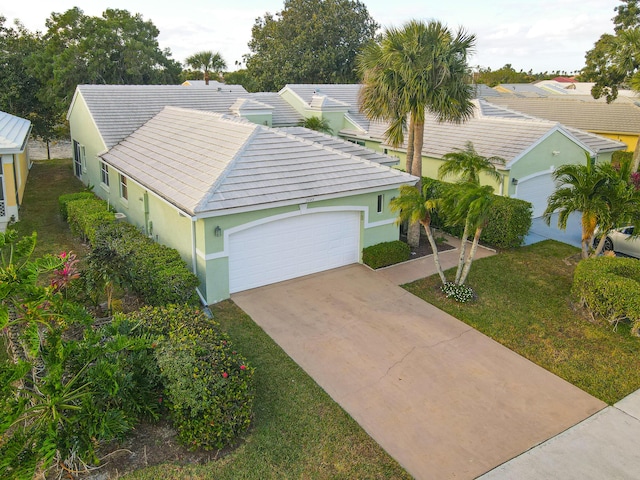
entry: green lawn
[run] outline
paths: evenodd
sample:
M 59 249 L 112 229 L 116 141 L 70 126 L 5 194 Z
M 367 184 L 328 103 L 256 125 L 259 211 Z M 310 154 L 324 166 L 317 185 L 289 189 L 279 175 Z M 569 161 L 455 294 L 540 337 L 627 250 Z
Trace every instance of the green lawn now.
M 35 255 L 40 256 L 48 253 L 56 255 L 63 251 L 73 250 L 80 256 L 86 253 L 86 249 L 79 240 L 72 235 L 67 225 L 59 214 L 58 197 L 63 194 L 82 191 L 85 186 L 73 175 L 71 159 L 59 160 L 35 161 L 28 177 L 24 198 L 20 211 L 20 221 L 14 226 L 21 235 L 29 235 L 36 230 L 38 238 Z
M 511 349 L 605 402 L 614 403 L 640 387 L 640 338 L 630 336 L 628 326 L 619 326 L 616 332 L 607 323 L 592 323 L 583 311 L 575 310 L 570 300 L 572 277 L 579 250 L 573 247 L 553 241 L 546 241 L 532 246 L 511 250 L 474 262 L 468 282 L 478 295 L 477 301 L 467 304 L 460 304 L 445 298 L 439 291 L 439 279 L 435 276 L 403 286 L 409 291 L 456 317 Z

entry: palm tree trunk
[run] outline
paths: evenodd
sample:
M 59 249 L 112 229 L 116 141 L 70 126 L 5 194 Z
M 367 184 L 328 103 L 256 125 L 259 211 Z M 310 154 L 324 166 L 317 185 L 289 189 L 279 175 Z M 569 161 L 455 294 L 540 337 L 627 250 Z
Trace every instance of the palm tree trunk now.
M 460 252 L 457 270 L 456 272 L 455 283 L 459 285 L 461 283 L 460 281 L 465 263 L 465 256 L 466 252 L 467 238 L 469 234 L 469 228 L 470 226 L 469 219 L 467 218 L 461 238 Z
M 633 153 L 632 160 L 633 164 L 632 169 L 632 173 L 637 172 L 640 167 L 640 136 L 639 136 Z
M 416 187 L 420 191 L 422 191 L 422 159 L 421 155 L 424 135 L 424 122 L 415 122 L 413 119 L 413 115 L 411 115 L 410 125 L 413 124 L 413 128 L 410 127 L 410 136 L 413 136 L 412 142 L 413 146 L 411 169 L 410 173 L 419 178 Z M 407 237 L 407 243 L 413 248 L 418 248 L 420 241 L 420 226 L 417 222 L 409 225 Z M 426 235 L 430 235 L 430 227 L 429 231 Z
M 440 278 L 443 284 L 447 283 L 439 258 L 439 255 L 437 247 L 430 225 L 430 221 L 424 221 L 426 222 L 421 222 L 425 230 L 427 237 L 432 249 L 434 262 L 435 265 Z
M 405 167 L 406 172 L 411 174 L 412 170 L 414 151 L 414 145 L 415 127 L 413 119 L 413 116 L 410 116 L 409 131 L 407 147 L 406 156 L 406 163 Z
M 483 229 L 482 227 L 478 227 L 475 233 L 474 238 L 471 249 L 467 258 L 465 261 L 464 268 L 460 280 L 459 284 L 463 285 L 466 280 L 476 253 L 480 237 Z

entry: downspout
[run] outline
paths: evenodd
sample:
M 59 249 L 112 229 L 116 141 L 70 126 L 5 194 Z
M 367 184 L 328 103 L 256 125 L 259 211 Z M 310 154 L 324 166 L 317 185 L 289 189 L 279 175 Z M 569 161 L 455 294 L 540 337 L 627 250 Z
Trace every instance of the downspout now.
M 197 220 L 195 216 L 191 216 L 191 232 L 192 254 L 192 271 L 197 277 L 197 259 L 196 236 L 196 222 Z M 213 314 L 208 307 L 208 303 L 200 291 L 199 287 L 196 287 L 196 291 L 203 307 L 204 312 L 209 318 L 213 318 Z

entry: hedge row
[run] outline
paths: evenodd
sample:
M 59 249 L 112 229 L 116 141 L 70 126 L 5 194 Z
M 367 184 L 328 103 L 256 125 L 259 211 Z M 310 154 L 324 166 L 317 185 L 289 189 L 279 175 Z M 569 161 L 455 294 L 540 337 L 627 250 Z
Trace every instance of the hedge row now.
M 119 273 L 121 281 L 142 297 L 149 305 L 163 305 L 171 303 L 180 303 L 197 304 L 198 298 L 195 289 L 199 284 L 198 278 L 191 272 L 175 249 L 159 244 L 147 237 L 134 226 L 123 222 L 116 222 L 113 212 L 109 210 L 107 202 L 95 198 L 66 201 L 69 225 L 74 234 L 82 236 L 90 241 L 95 255 L 110 263 L 111 270 Z
M 226 446 L 250 426 L 254 401 L 253 384 L 254 369 L 247 364 L 246 360 L 233 349 L 232 343 L 216 322 L 195 309 L 185 307 L 168 306 L 161 308 L 146 307 L 135 313 L 128 315 L 130 319 L 139 322 L 145 331 L 159 340 L 153 344 L 156 360 L 160 369 L 165 397 L 161 400 L 169 408 L 180 441 L 191 448 L 220 449 Z
M 197 276 L 191 272 L 176 250 L 153 241 L 131 224 L 113 221 L 102 225 L 96 229 L 96 237 L 93 248 L 97 255 L 112 263 L 113 269 L 120 272 L 121 278 L 130 288 L 142 297 L 146 303 L 157 306 L 176 303 L 183 304 L 197 304 L 198 298 L 195 289 L 199 284 Z
M 411 251 L 410 247 L 404 242 L 398 240 L 396 241 L 384 242 L 363 249 L 363 263 L 374 269 L 380 268 L 409 260 Z
M 67 204 L 72 201 L 83 199 L 96 199 L 97 197 L 91 192 L 86 191 L 84 192 L 80 192 L 62 195 L 58 198 L 59 208 L 60 213 L 64 221 L 67 221 Z
M 510 248 L 522 245 L 523 241 L 531 226 L 532 220 L 532 205 L 528 202 L 518 199 L 495 195 L 495 201 L 490 214 L 488 224 L 483 230 L 480 240 L 483 244 L 499 248 Z M 442 196 L 445 189 L 456 188 L 455 184 L 445 182 L 425 177 L 422 184 L 428 188 L 429 195 L 433 198 L 438 198 Z M 432 217 L 432 226 L 458 237 L 462 235 L 463 225 L 447 225 L 446 216 L 439 212 Z
M 622 320 L 629 320 L 632 325 L 632 333 L 640 336 L 640 263 L 637 259 L 602 256 L 583 260 L 579 262 L 575 270 L 572 288 L 572 295 L 576 301 L 587 308 L 594 317 L 602 317 L 612 324 L 616 324 Z

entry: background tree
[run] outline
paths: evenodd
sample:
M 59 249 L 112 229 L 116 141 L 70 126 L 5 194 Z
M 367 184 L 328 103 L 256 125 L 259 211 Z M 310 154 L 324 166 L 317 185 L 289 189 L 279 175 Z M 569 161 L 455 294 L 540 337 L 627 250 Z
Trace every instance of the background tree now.
M 506 65 L 496 70 L 492 71 L 491 68 L 480 68 L 478 72 L 474 75 L 475 82 L 479 84 L 485 84 L 491 87 L 493 87 L 499 84 L 510 83 L 530 83 L 539 79 L 538 77 L 545 74 L 533 74 L 532 71 L 527 72 L 521 71 L 516 71 L 511 64 L 506 64 Z
M 27 59 L 27 65 L 42 84 L 38 94 L 39 100 L 57 115 L 57 123 L 62 123 L 77 84 L 164 84 L 177 83 L 181 68 L 179 63 L 171 59 L 169 50 L 160 51 L 157 39 L 159 32 L 151 21 L 144 21 L 140 14 L 131 15 L 127 10 L 108 9 L 99 17 L 86 16 L 80 8 L 75 7 L 63 13 L 53 13 L 46 23 L 47 31 L 43 36 L 44 47 Z
M 188 57 L 185 61 L 187 65 L 196 70 L 201 70 L 203 73 L 203 78 L 206 85 L 209 85 L 210 73 L 214 73 L 218 78 L 221 72 L 227 68 L 226 63 L 219 52 L 207 51 L 200 51 Z
M 381 42 L 369 44 L 358 60 L 358 67 L 363 80 L 363 87 L 360 95 L 363 111 L 371 118 L 381 118 L 390 122 L 390 126 L 385 133 L 385 137 L 393 146 L 403 142 L 407 115 L 409 119 L 412 158 L 410 174 L 422 178 L 422 154 L 425 120 L 427 112 L 435 116 L 438 121 L 462 122 L 472 116 L 473 110 L 470 74 L 467 57 L 475 45 L 475 36 L 460 28 L 455 34 L 437 20 L 426 23 L 414 20 L 406 23 L 401 29 L 391 28 L 386 30 Z M 419 244 L 419 225 L 415 224 L 409 229 L 408 242 L 413 248 Z M 420 180 L 417 187 L 421 191 Z
M 240 85 L 244 87 L 247 91 L 257 91 L 259 90 L 256 83 L 252 76 L 248 73 L 246 69 L 241 69 L 231 72 L 225 72 L 223 75 L 223 80 L 225 84 L 230 85 Z
M 251 53 L 245 56 L 247 72 L 255 80 L 254 91 L 277 91 L 288 83 L 355 83 L 358 79 L 355 70 L 355 58 L 365 43 L 373 39 L 379 26 L 369 14 L 364 2 L 356 0 L 285 0 L 283 10 L 274 15 L 269 13 L 257 19 L 252 29 L 252 38 L 248 45 Z
M 310 116 L 312 117 L 306 118 L 299 123 L 299 125 L 309 129 L 330 135 L 333 135 L 333 132 L 327 119 L 316 116 Z

